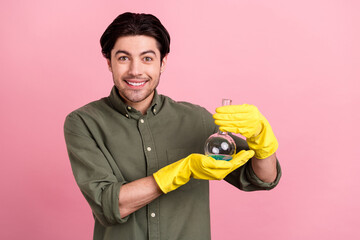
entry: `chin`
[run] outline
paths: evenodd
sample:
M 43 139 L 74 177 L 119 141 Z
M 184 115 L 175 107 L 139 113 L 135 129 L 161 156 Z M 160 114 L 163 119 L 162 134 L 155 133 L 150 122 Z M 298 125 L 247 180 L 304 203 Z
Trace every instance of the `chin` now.
M 125 95 L 128 100 L 132 102 L 137 103 L 141 102 L 145 100 L 150 96 L 152 92 L 151 92 L 147 94 L 145 94 L 145 93 L 137 95 L 138 94 L 133 94 L 129 96 L 130 95 Z

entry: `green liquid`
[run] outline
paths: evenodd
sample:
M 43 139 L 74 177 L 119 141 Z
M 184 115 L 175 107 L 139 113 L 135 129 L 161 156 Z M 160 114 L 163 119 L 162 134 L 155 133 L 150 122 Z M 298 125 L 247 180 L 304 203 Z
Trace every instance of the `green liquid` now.
M 211 157 L 217 160 L 221 160 L 230 161 L 232 158 L 232 156 L 226 155 L 208 155 Z

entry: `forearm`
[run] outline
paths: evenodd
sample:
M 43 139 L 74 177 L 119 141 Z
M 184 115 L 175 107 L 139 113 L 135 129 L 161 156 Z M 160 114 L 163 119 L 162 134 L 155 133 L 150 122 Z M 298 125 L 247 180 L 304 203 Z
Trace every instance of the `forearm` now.
M 147 176 L 149 177 L 142 178 L 126 184 L 121 187 L 119 197 L 119 209 L 121 217 L 125 217 L 139 209 L 151 202 L 162 194 L 162 192 L 158 186 L 153 176 Z
M 252 167 L 254 172 L 258 178 L 262 180 L 264 182 L 271 183 L 275 181 L 277 175 L 276 162 L 276 153 L 275 153 L 270 156 L 264 159 L 260 159 L 253 157 L 251 160 Z

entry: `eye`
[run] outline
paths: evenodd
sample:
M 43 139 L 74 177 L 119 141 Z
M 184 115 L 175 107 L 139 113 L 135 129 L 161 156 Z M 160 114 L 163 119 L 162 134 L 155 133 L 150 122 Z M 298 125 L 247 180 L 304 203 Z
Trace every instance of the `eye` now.
M 146 62 L 149 62 L 153 60 L 151 57 L 144 57 L 144 59 L 142 59 Z
M 128 57 L 126 56 L 120 56 L 119 59 L 119 61 L 124 61 L 128 60 Z

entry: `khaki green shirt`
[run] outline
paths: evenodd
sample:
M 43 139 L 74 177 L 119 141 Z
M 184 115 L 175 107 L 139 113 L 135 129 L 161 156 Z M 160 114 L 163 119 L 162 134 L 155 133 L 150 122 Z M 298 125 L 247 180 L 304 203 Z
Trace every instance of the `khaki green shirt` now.
M 74 176 L 81 191 L 91 207 L 95 220 L 94 239 L 142 240 L 149 239 L 153 240 L 190 239 L 210 239 L 209 185 L 208 181 L 192 179 L 186 184 L 176 190 L 161 196 L 146 206 L 124 218 L 120 215 L 118 205 L 120 188 L 124 184 L 151 175 L 159 169 L 183 158 L 192 153 L 203 153 L 203 147 L 206 140 L 217 128 L 210 113 L 203 108 L 199 106 L 184 102 L 176 102 L 165 96 L 156 93 L 146 116 L 124 104 L 115 87 L 111 91 L 110 96 L 88 104 L 69 114 L 66 119 L 64 129 L 68 152 Z M 240 189 L 247 191 L 270 189 L 276 186 L 280 178 L 281 172 L 278 164 L 278 176 L 274 183 L 264 183 L 256 177 L 251 168 L 251 164 L 247 164 L 228 175 L 225 180 Z M 235 138 L 237 145 L 237 150 L 248 148 L 246 142 L 239 138 Z

